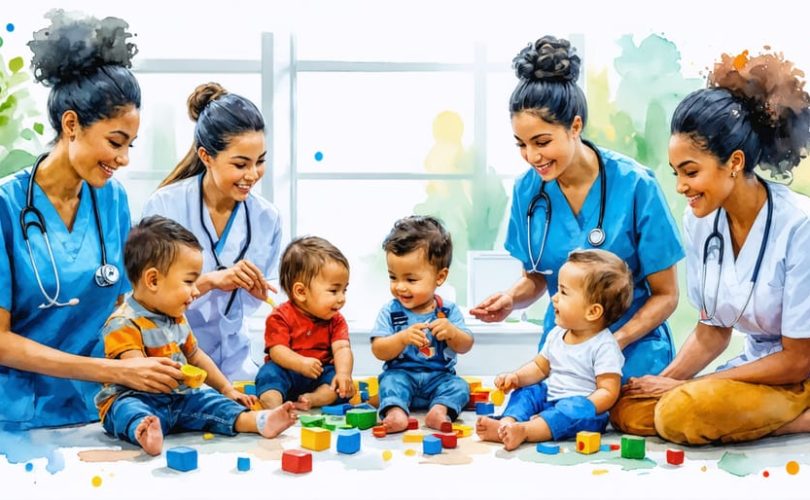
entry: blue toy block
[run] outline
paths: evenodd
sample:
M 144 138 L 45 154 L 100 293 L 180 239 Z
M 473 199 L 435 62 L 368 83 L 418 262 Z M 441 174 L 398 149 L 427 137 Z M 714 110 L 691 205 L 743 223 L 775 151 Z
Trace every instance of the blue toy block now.
M 181 446 L 168 449 L 166 453 L 168 467 L 180 471 L 190 471 L 197 468 L 198 458 L 197 450 L 189 447 L 185 447 Z
M 364 381 L 359 381 L 358 385 L 358 389 L 361 391 L 368 391 L 368 383 Z
M 537 443 L 536 448 L 537 452 L 548 455 L 554 455 L 559 454 L 560 450 L 560 445 L 555 445 L 543 443 Z
M 442 453 L 442 443 L 440 438 L 433 436 L 425 436 L 423 439 L 423 453 L 426 455 L 434 455 Z
M 353 405 L 346 403 L 348 404 L 343 404 L 327 406 L 323 406 L 321 409 L 322 413 L 326 415 L 337 416 L 341 416 L 345 415 L 346 411 L 353 408 Z
M 368 392 L 367 390 L 359 390 L 361 401 L 364 402 L 368 401 L 369 397 Z
M 337 452 L 343 454 L 354 454 L 360 450 L 361 436 L 359 429 L 350 429 L 348 430 L 339 430 L 337 433 Z
M 611 450 L 611 446 L 608 444 L 602 444 L 599 451 L 602 452 L 610 452 Z
M 353 406 L 353 409 L 362 409 L 373 410 L 377 411 L 375 407 L 367 403 L 363 403 L 358 405 Z
M 477 402 L 476 405 L 476 415 L 490 415 L 494 413 L 494 403 Z
M 257 395 L 256 392 L 256 388 L 255 384 L 245 384 L 244 387 L 244 394 L 249 395 Z
M 250 458 L 248 457 L 238 457 L 237 462 L 237 470 L 241 472 L 246 472 L 250 470 L 251 466 Z

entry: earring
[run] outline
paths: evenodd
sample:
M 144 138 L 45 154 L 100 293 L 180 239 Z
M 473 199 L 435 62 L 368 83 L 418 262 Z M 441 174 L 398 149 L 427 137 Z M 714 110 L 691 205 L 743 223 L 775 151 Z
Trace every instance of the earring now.
M 732 178 L 736 178 L 737 174 L 737 172 L 733 170 L 732 169 L 731 176 Z

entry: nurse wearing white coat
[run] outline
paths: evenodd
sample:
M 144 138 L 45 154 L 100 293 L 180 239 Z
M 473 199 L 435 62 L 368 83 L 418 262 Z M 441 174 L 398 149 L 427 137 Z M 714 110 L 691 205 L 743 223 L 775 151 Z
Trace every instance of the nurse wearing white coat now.
M 753 171 L 756 165 L 787 178 L 810 146 L 810 99 L 791 64 L 778 56 L 767 54 L 748 59 L 746 52 L 735 58 L 725 55 L 709 77 L 709 88 L 688 95 L 673 115 L 669 154 L 679 190 L 690 202 L 684 218 L 689 301 L 701 312 L 698 324 L 673 362 L 659 375 L 632 379 L 612 414 L 613 425 L 626 432 L 648 435 L 658 434 L 671 441 L 687 444 L 747 441 L 770 435 L 810 431 L 810 218 L 810 199 L 791 191 L 788 187 L 763 180 Z M 733 329 L 745 335 L 744 351 L 709 375 L 694 377 L 727 348 Z
M 99 420 L 93 398 L 100 388 L 99 382 L 121 384 L 140 391 L 170 392 L 182 378 L 178 364 L 167 358 L 104 360 L 100 333 L 105 320 L 130 287 L 124 272 L 122 248 L 131 224 L 126 192 L 113 177 L 118 169 L 128 165 L 128 151 L 139 129 L 140 87 L 128 67 L 137 48 L 126 40 L 131 37 L 123 20 L 110 17 L 101 21 L 53 10 L 49 15 L 52 24 L 34 34 L 32 67 L 38 81 L 50 87 L 47 115 L 56 134 L 52 151 L 37 158 L 34 166 L 7 179 L 0 185 L 0 431 L 80 424 Z M 4 450 L 0 438 L 0 455 L 11 450 Z
M 266 281 L 276 271 L 281 241 L 281 225 L 278 211 L 273 204 L 250 191 L 264 175 L 266 153 L 264 134 L 264 120 L 255 105 L 243 97 L 228 93 L 216 83 L 208 83 L 197 87 L 188 100 L 190 116 L 196 121 L 194 144 L 189 152 L 146 203 L 143 216 L 157 214 L 173 219 L 191 231 L 202 244 L 204 258 L 203 273 L 197 284 L 202 295 L 190 305 L 185 315 L 201 346 L 230 380 L 253 380 L 259 367 L 251 360 L 250 345 L 245 319 L 263 303 L 269 290 L 278 291 Z

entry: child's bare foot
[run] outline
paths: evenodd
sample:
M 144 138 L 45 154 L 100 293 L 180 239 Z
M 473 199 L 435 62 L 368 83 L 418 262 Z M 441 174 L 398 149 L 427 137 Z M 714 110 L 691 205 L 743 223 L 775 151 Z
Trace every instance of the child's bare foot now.
M 408 416 L 400 407 L 391 407 L 386 413 L 383 423 L 387 433 L 394 433 L 401 432 L 407 429 L 408 425 Z
M 499 428 L 499 436 L 504 444 L 504 449 L 508 451 L 514 450 L 526 440 L 527 435 L 525 426 L 521 423 L 508 423 Z
M 311 397 L 311 393 L 307 393 L 299 396 L 298 400 L 292 403 L 296 409 L 300 411 L 307 411 L 312 408 Z
M 503 421 L 489 417 L 479 417 L 476 422 L 476 433 L 482 441 L 503 442 L 498 431 L 501 426 L 505 424 Z
M 257 432 L 266 438 L 273 438 L 294 424 L 297 419 L 295 408 L 292 402 L 285 402 L 280 406 L 271 410 L 264 410 L 258 413 L 256 417 Z
M 437 430 L 441 430 L 441 423 L 451 421 L 447 414 L 447 407 L 440 404 L 436 404 L 430 409 L 425 418 L 425 425 L 430 428 Z
M 163 437 L 161 425 L 159 419 L 155 416 L 150 415 L 143 418 L 135 430 L 135 439 L 141 446 L 146 453 L 152 456 L 156 456 L 160 455 L 162 451 Z

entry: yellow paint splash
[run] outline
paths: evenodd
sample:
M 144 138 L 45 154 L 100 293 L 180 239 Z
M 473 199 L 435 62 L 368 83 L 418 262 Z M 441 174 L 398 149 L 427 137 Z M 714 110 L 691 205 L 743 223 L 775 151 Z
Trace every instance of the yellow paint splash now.
M 91 482 L 92 486 L 97 488 L 101 486 L 102 482 L 102 478 L 97 475 L 92 477 Z

